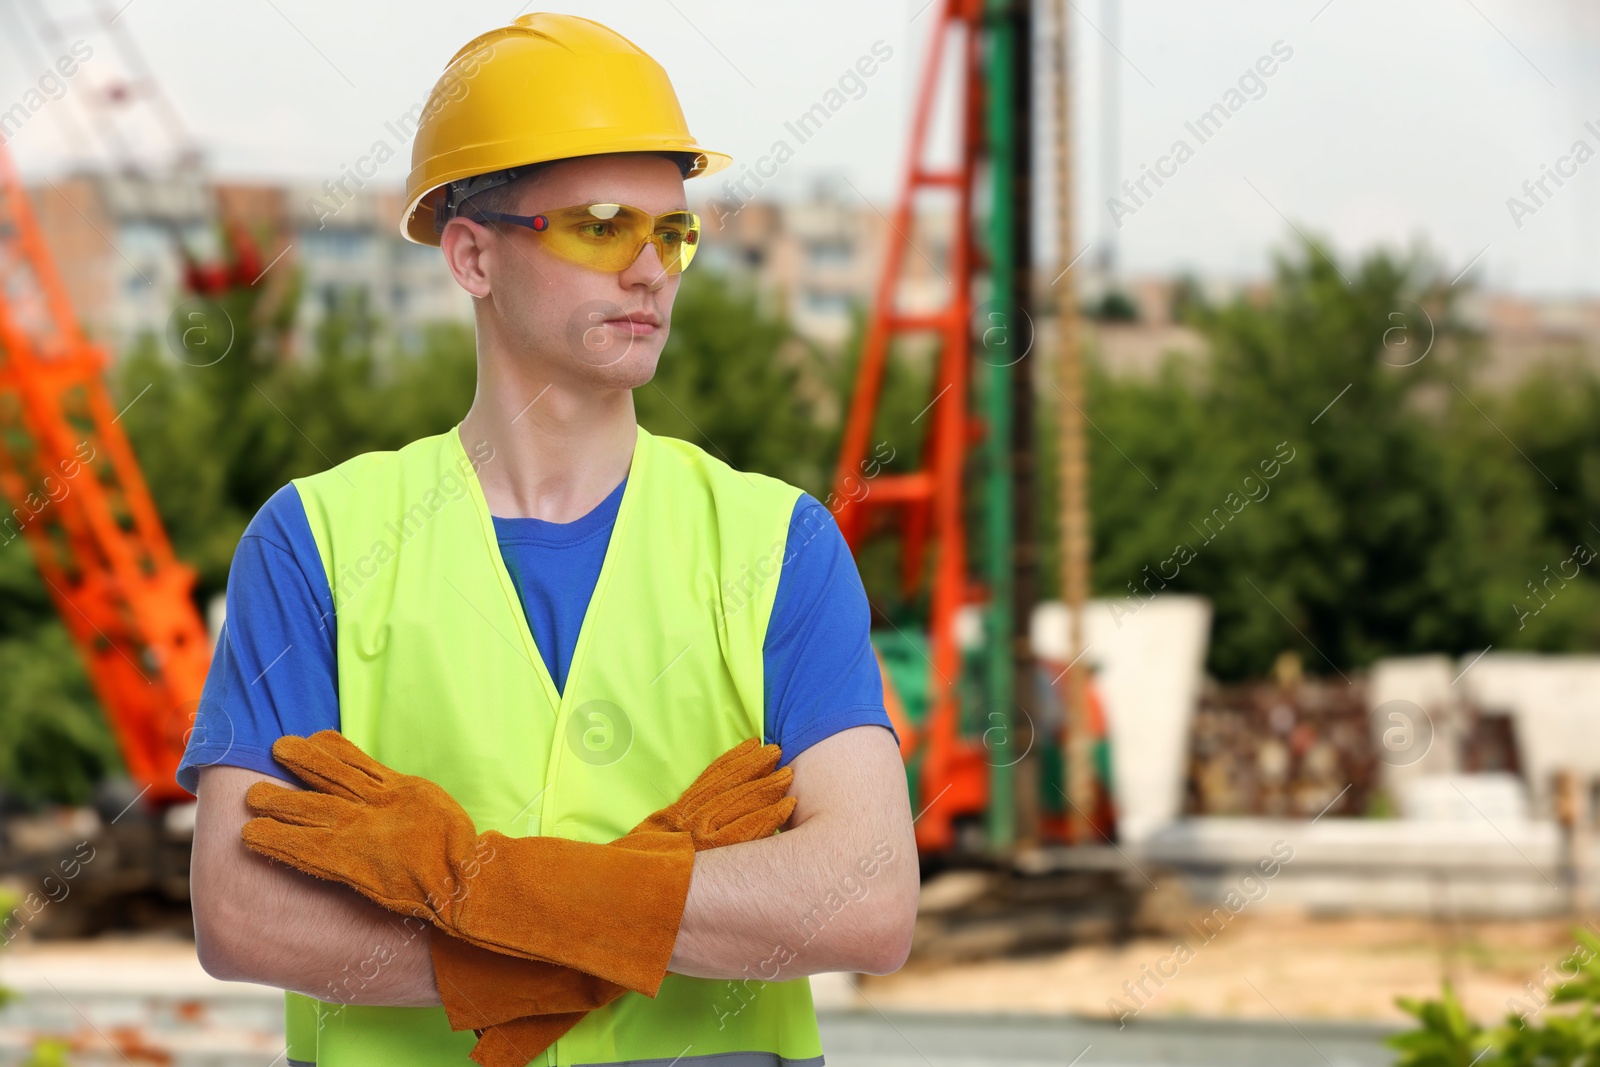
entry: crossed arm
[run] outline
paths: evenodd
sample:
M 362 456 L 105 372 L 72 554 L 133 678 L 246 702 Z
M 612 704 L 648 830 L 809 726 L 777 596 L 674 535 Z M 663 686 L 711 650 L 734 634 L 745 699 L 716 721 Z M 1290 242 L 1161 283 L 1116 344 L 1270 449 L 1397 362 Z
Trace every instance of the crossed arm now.
M 858 726 L 835 734 L 796 756 L 791 793 L 798 801 L 788 829 L 772 838 L 698 852 L 670 970 L 697 977 L 778 980 L 838 969 L 883 974 L 899 968 L 909 951 L 919 880 L 904 773 L 893 737 L 879 726 Z M 197 945 L 203 967 L 216 978 L 267 984 L 335 1002 L 408 1006 L 439 1005 L 428 948 L 429 926 L 378 907 L 347 886 L 314 878 L 251 853 L 242 843 L 239 830 L 250 817 L 243 793 L 264 774 L 220 765 L 201 771 L 192 878 Z

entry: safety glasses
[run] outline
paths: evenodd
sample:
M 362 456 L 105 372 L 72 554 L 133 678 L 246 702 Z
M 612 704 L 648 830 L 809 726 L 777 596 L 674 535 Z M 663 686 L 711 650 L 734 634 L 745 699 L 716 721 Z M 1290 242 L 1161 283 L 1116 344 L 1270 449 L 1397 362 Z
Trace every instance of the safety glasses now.
M 619 272 L 631 266 L 647 243 L 654 245 L 667 275 L 680 274 L 693 259 L 701 232 L 701 219 L 691 211 L 673 211 L 658 216 L 624 204 L 603 203 L 563 207 L 528 216 L 474 209 L 470 204 L 462 205 L 461 214 L 482 221 L 496 221 L 529 228 L 539 234 L 544 247 L 563 259 L 601 271 Z

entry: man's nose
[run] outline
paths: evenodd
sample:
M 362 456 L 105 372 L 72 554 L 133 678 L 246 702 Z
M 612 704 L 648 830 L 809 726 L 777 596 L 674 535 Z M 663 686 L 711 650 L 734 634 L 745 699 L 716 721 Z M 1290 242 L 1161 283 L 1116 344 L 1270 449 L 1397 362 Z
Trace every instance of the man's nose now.
M 624 272 L 623 283 L 630 285 L 644 281 L 652 292 L 664 286 L 667 275 L 654 242 L 646 240 L 634 262 Z

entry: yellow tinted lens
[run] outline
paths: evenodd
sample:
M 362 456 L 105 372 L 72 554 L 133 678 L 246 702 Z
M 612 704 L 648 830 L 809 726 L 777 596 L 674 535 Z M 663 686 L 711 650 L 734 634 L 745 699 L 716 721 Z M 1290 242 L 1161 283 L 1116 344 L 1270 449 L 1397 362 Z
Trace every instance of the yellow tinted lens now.
M 602 270 L 619 271 L 628 266 L 647 232 L 650 218 L 641 212 L 616 204 L 593 204 L 558 209 L 546 212 L 552 223 L 544 233 L 548 250 L 571 261 Z
M 663 265 L 669 273 L 676 274 L 688 266 L 697 248 L 700 234 L 700 223 L 698 217 L 690 212 L 674 212 L 658 217 L 655 221 L 655 239 Z
M 692 258 L 699 239 L 699 218 L 690 212 L 674 212 L 655 217 L 635 208 L 618 204 L 592 204 L 545 211 L 551 225 L 542 235 L 549 251 L 571 261 L 603 271 L 622 271 L 632 264 L 647 241 L 656 245 L 663 266 L 671 275 L 680 272 Z

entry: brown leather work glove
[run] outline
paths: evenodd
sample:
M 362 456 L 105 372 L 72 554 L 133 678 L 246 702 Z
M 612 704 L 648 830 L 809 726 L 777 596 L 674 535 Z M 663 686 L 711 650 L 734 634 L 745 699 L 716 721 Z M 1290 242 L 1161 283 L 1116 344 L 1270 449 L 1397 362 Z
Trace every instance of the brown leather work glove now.
M 615 1000 L 626 988 L 573 969 L 493 952 L 436 931 L 430 940 L 437 984 L 453 1030 L 474 1029 L 481 1037 L 471 1057 L 485 1067 L 523 1067 L 593 1009 Z M 792 768 L 773 771 L 782 753 L 777 745 L 760 746 L 753 737 L 718 757 L 674 803 L 650 815 L 631 832 L 688 831 L 697 850 L 758 839 L 775 833 L 791 815 L 797 799 L 785 796 L 793 776 Z
M 475 1029 L 529 1015 L 541 1015 L 596 1008 L 626 991 L 621 986 L 570 968 L 493 952 L 448 935 L 436 935 L 429 940 L 441 992 L 454 1030 Z M 793 769 L 773 770 L 782 753 L 777 745 L 762 746 L 752 737 L 715 759 L 675 802 L 643 819 L 629 834 L 688 831 L 696 851 L 770 836 L 789 819 L 797 800 L 785 795 L 793 778 Z M 485 980 L 473 980 L 482 971 Z
M 579 1011 L 561 1014 L 534 1015 L 478 1031 L 479 1039 L 470 1054 L 471 1059 L 484 1067 L 524 1067 L 580 1021 L 588 1012 Z
M 572 967 L 654 997 L 666 972 L 691 879 L 694 849 L 688 833 L 654 831 L 603 844 L 542 836 L 512 838 L 493 830 L 478 835 L 469 814 L 437 783 L 384 766 L 336 731 L 327 730 L 308 738 L 282 737 L 273 754 L 316 792 L 300 792 L 261 782 L 247 790 L 247 804 L 257 815 L 241 831 L 247 847 L 318 877 L 345 883 L 387 909 L 424 916 L 445 932 L 491 950 Z
M 746 813 L 720 824 L 705 803 L 686 805 L 689 794 L 616 843 L 598 844 L 546 837 L 510 838 L 493 831 L 478 835 L 465 811 L 436 783 L 386 768 L 335 731 L 323 731 L 310 738 L 284 737 L 274 747 L 274 755 L 318 792 L 300 792 L 261 782 L 247 792 L 247 804 L 258 816 L 241 833 L 249 848 L 316 876 L 346 883 L 388 909 L 427 916 L 440 930 L 492 951 L 577 969 L 608 982 L 652 996 L 658 991 L 676 939 L 693 863 L 693 831 L 671 828 L 687 812 L 714 834 L 733 835 L 760 818 Z M 734 788 L 754 797 L 773 787 L 760 779 Z

